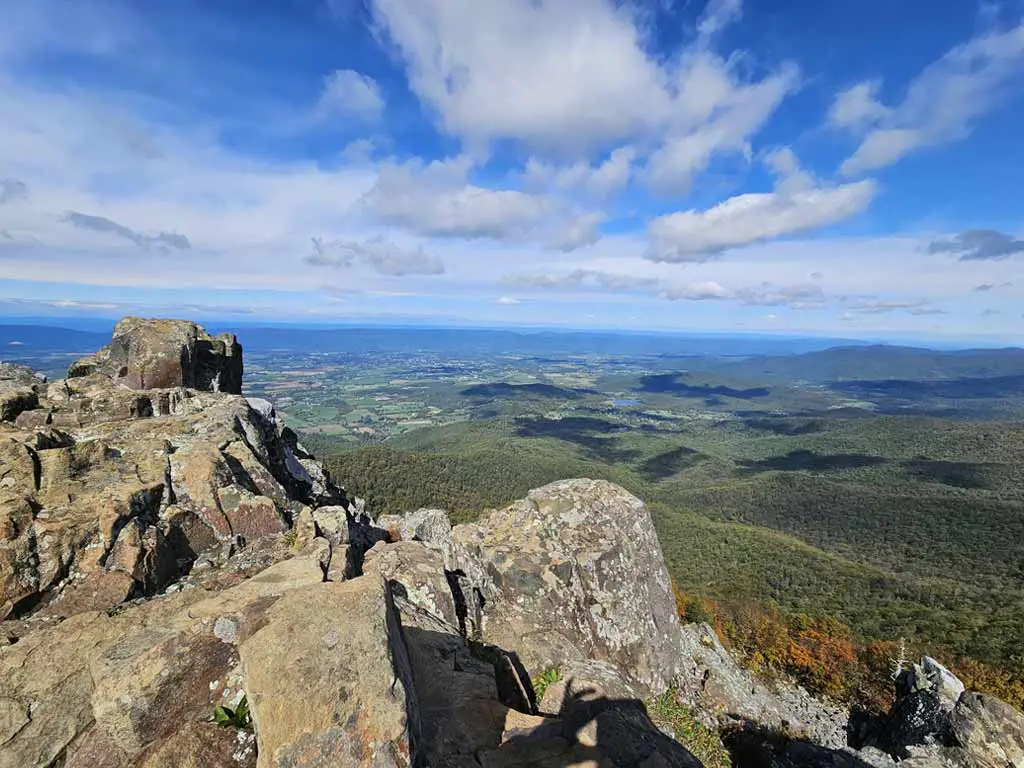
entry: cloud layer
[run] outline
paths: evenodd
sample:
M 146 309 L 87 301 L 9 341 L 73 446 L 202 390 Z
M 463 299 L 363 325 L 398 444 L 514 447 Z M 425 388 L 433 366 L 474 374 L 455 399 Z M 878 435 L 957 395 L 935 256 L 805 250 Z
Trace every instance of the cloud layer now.
M 831 71 L 798 45 L 769 44 L 763 8 L 738 0 L 640 5 L 602 0 L 492 0 L 369 0 L 365 3 L 332 2 L 333 17 L 318 2 L 283 4 L 280 17 L 226 17 L 212 9 L 142 15 L 127 0 L 7 0 L 0 48 L 0 301 L 94 312 L 130 306 L 140 291 L 153 296 L 152 306 L 260 307 L 298 317 L 344 317 L 371 312 L 405 317 L 651 327 L 854 329 L 859 333 L 968 327 L 966 318 L 995 317 L 1020 325 L 1022 225 L 1003 191 L 961 190 L 938 161 L 910 184 L 898 174 L 902 158 L 929 147 L 937 155 L 971 145 L 972 131 L 1015 103 L 1024 74 L 1024 26 L 965 28 L 958 44 L 932 41 L 937 59 L 902 59 L 903 81 L 884 69 Z M 236 291 L 231 301 L 155 297 L 166 287 Z M 1012 146 L 1004 145 L 1003 179 L 1014 179 Z

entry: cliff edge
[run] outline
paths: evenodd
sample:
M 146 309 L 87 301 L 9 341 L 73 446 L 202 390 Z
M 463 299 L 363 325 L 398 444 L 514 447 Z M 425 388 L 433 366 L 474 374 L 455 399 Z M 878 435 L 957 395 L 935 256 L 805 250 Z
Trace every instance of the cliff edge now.
M 79 768 L 390 766 L 698 766 L 702 765 L 841 766 L 1024 766 L 1024 716 L 994 699 L 970 693 L 934 661 L 925 660 L 902 676 L 898 705 L 859 752 L 849 746 L 849 713 L 794 686 L 758 680 L 739 666 L 706 625 L 680 625 L 655 529 L 644 503 L 612 483 L 583 479 L 555 482 L 474 523 L 452 527 L 444 510 L 368 510 L 336 485 L 277 418 L 271 403 L 241 396 L 242 351 L 233 336 L 211 337 L 195 323 L 130 319 L 118 323 L 110 346 L 72 366 L 67 379 L 48 383 L 22 367 L 0 366 L 0 768 L 47 766 Z

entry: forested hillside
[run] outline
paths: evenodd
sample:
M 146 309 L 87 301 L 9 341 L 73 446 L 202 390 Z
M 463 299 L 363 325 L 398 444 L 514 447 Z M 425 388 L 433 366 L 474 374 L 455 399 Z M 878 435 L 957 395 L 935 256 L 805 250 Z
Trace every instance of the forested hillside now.
M 686 610 L 720 622 L 720 629 L 739 646 L 764 647 L 764 626 L 775 624 L 786 638 L 813 617 L 848 642 L 853 661 L 900 638 L 960 662 L 1006 696 L 1019 695 L 1024 637 L 1024 540 L 1023 427 L 1014 423 L 945 421 L 931 418 L 862 416 L 854 418 L 764 418 L 693 424 L 675 434 L 609 428 L 597 418 L 497 418 L 417 430 L 385 444 L 336 453 L 328 461 L 332 471 L 376 510 L 400 511 L 428 505 L 448 507 L 456 519 L 468 520 L 521 496 L 530 488 L 564 476 L 589 476 L 618 482 L 650 503 L 668 563 Z M 789 665 L 782 662 L 760 659 L 770 667 Z M 849 669 L 837 679 L 857 680 Z

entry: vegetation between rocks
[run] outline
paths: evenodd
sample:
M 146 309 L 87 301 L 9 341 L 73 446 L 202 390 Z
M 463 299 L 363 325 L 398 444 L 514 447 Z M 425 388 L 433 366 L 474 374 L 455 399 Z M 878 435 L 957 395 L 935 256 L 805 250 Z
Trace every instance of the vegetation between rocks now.
M 676 689 L 671 689 L 649 703 L 648 710 L 655 723 L 670 730 L 676 740 L 689 750 L 707 768 L 730 768 L 732 764 L 729 752 L 716 731 L 702 724 L 682 701 L 679 693 Z

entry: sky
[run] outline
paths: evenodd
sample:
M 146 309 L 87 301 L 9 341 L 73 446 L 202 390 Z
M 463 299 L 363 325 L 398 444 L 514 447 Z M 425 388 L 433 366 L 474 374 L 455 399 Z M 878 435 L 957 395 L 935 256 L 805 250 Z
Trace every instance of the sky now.
M 0 0 L 0 317 L 147 314 L 227 321 L 370 322 L 821 334 L 877 338 L 984 338 L 1019 343 L 1024 327 L 1024 1 L 904 0 L 262 0 Z

